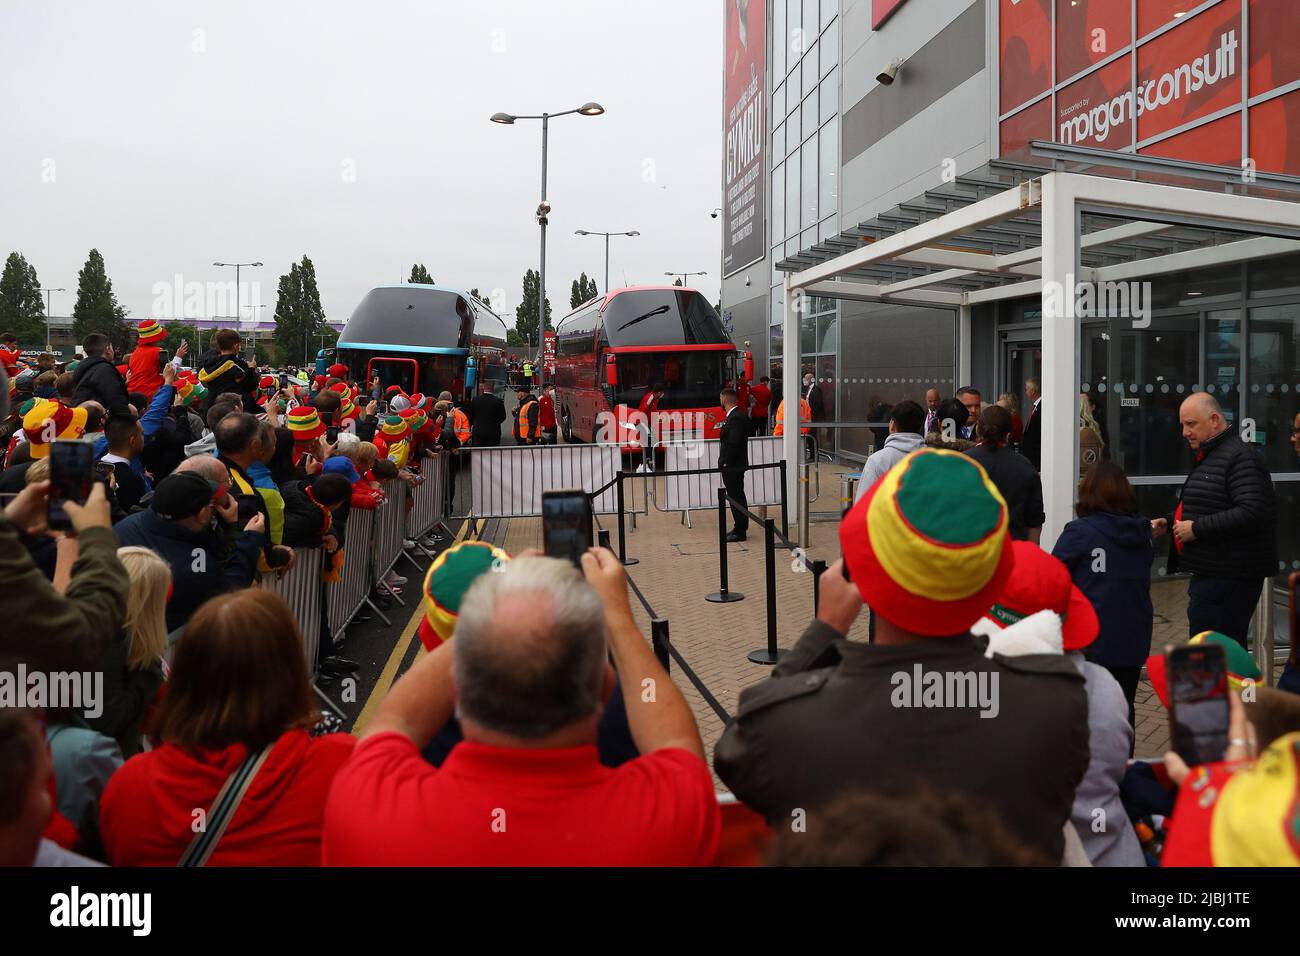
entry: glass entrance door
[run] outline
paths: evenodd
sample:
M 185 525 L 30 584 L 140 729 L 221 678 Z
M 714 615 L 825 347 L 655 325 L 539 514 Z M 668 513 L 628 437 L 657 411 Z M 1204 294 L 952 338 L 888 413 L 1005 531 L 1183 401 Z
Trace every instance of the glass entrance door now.
M 1041 340 L 1036 338 L 1006 339 L 1003 344 L 1001 392 L 1008 392 L 1017 396 L 1022 424 L 1028 422 L 1032 409 L 1032 403 L 1025 393 L 1025 382 L 1030 378 L 1041 378 L 1042 352 Z M 986 402 L 997 402 L 998 395 L 982 396 Z

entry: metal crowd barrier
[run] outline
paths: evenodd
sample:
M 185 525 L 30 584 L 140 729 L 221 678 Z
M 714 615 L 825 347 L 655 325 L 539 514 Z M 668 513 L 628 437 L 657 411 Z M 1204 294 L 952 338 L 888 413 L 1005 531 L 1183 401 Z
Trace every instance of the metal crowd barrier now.
M 513 446 L 468 449 L 471 492 L 471 511 L 474 517 L 532 517 L 541 515 L 541 499 L 543 491 L 554 489 L 579 488 L 591 494 L 604 486 L 604 491 L 593 497 L 592 506 L 595 513 L 608 514 L 618 511 L 618 500 L 609 486 L 623 464 L 620 446 L 609 444 Z
M 717 491 L 722 485 L 720 474 L 717 470 L 720 447 L 718 439 L 660 443 L 664 456 L 663 473 L 680 472 L 663 481 L 664 500 L 661 506 L 657 491 L 654 504 L 659 510 L 667 512 L 715 509 L 717 501 Z M 743 478 L 746 496 L 751 505 L 764 506 L 780 504 L 783 496 L 783 476 L 774 469 L 750 469 Z M 751 466 L 774 464 L 783 460 L 781 437 L 760 436 L 748 438 L 748 458 Z
M 392 569 L 403 552 L 403 541 L 406 535 L 408 488 L 404 481 L 395 480 L 385 483 L 386 500 L 376 511 L 373 560 L 374 581 L 378 584 Z M 397 595 L 393 594 L 400 604 L 404 604 Z
M 366 601 L 372 586 L 370 568 L 376 513 L 373 509 L 351 508 L 347 520 L 344 558 L 338 582 L 324 586 L 329 631 L 333 636 L 342 633 Z
M 413 490 L 407 489 L 413 502 L 407 521 L 407 538 L 418 539 L 431 532 L 443 519 L 445 512 L 445 495 L 447 472 L 450 462 L 447 455 L 441 454 L 435 457 L 421 459 L 419 472 L 426 479 Z
M 304 639 L 304 653 L 310 670 L 314 670 L 318 654 L 322 619 L 321 573 L 323 564 L 323 551 L 319 548 L 295 548 L 295 563 L 287 572 L 267 572 L 262 575 L 261 582 L 263 587 L 280 595 L 293 611 Z

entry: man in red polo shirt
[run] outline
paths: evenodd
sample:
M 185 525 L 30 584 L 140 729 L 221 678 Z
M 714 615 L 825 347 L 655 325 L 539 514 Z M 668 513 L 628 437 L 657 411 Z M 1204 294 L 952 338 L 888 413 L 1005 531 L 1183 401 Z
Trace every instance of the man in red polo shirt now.
M 710 864 L 718 847 L 721 816 L 694 715 L 633 622 L 623 567 L 609 550 L 593 549 L 582 557 L 582 571 L 559 559 L 525 556 L 478 578 L 461 600 L 453 638 L 422 659 L 397 683 L 371 719 L 354 754 L 335 779 L 326 809 L 322 857 L 325 866 L 665 866 Z M 621 683 L 631 733 L 641 755 L 614 769 L 600 764 L 596 743 L 601 709 L 616 680 Z M 438 769 L 419 754 L 455 710 L 465 735 Z

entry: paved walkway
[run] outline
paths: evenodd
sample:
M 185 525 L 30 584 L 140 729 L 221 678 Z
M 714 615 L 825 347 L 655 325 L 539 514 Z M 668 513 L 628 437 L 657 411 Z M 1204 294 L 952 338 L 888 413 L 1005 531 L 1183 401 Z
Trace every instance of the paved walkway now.
M 689 529 L 677 514 L 664 514 L 651 508 L 650 515 L 638 515 L 635 531 L 628 519 L 627 555 L 640 561 L 627 570 L 659 617 L 669 619 L 673 644 L 727 713 L 734 713 L 740 691 L 767 676 L 771 668 L 749 662 L 745 655 L 766 645 L 766 612 L 762 529 L 751 528 L 748 542 L 728 545 L 730 589 L 746 595 L 744 601 L 728 604 L 707 603 L 705 596 L 719 589 L 717 512 L 694 512 Z M 799 570 L 788 552 L 776 551 L 777 645 L 789 648 L 813 616 L 812 574 Z M 1173 580 L 1152 583 L 1156 615 L 1152 651 L 1186 640 L 1186 582 Z M 1136 700 L 1136 754 L 1141 757 L 1162 755 L 1168 744 L 1167 714 L 1146 680 L 1141 681 Z M 693 708 L 709 753 L 724 724 L 674 664 L 671 673 Z M 540 519 L 511 519 L 497 542 L 513 553 L 542 545 Z M 833 562 L 839 555 L 836 521 L 813 520 L 810 525 L 808 557 Z M 839 497 L 839 481 L 830 477 L 844 467 L 823 465 L 823 499 Z M 869 615 L 861 615 L 849 638 L 866 641 Z M 634 611 L 645 633 L 649 636 L 649 614 L 633 599 Z M 609 515 L 602 520 L 617 544 L 616 523 Z M 779 527 L 779 508 L 770 510 Z

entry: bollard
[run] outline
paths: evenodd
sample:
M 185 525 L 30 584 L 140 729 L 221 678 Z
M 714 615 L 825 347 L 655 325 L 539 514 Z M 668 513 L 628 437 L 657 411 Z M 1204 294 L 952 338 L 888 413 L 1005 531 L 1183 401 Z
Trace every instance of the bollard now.
M 611 550 L 611 539 L 610 530 L 602 528 L 598 530 L 597 542 L 599 547 L 609 550 Z
M 731 592 L 728 587 L 728 557 L 726 537 L 728 497 L 725 488 L 718 488 L 718 518 L 720 558 L 720 591 L 707 595 L 706 600 L 713 603 L 731 603 L 743 600 L 744 595 L 738 592 Z
M 827 568 L 826 560 L 818 559 L 811 562 L 811 567 L 813 578 L 814 615 L 818 614 L 820 599 L 820 581 Z
M 625 502 L 624 479 L 626 475 L 621 468 L 617 473 L 617 501 L 618 519 L 617 523 L 618 531 L 618 555 L 621 565 L 630 566 L 639 563 L 638 559 L 627 559 L 626 553 Z
M 780 652 L 777 647 L 775 544 L 775 521 L 769 518 L 764 520 L 765 562 L 765 586 L 767 602 L 767 644 L 766 648 L 750 652 L 746 657 L 750 662 L 771 666 L 779 662 Z
M 651 621 L 651 640 L 654 653 L 659 662 L 666 672 L 670 669 L 670 661 L 668 646 L 670 641 L 669 632 L 669 622 L 665 619 L 656 618 Z

